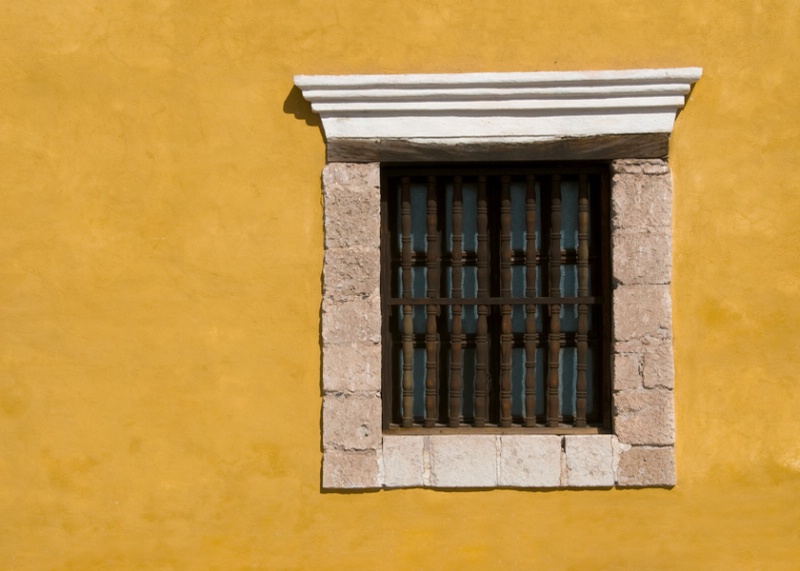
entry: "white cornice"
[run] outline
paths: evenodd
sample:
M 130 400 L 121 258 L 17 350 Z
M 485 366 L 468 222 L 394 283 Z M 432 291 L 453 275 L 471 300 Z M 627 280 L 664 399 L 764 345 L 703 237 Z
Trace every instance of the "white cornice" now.
M 295 76 L 295 83 L 321 118 L 328 139 L 401 139 L 421 141 L 428 139 L 478 139 L 482 140 L 543 139 L 671 132 L 676 112 L 684 105 L 685 96 L 703 71 L 699 68 L 678 68 L 614 71 L 383 75 Z

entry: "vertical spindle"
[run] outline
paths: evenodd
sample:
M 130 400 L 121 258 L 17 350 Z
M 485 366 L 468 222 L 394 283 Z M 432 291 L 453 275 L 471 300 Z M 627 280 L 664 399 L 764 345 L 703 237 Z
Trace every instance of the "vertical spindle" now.
M 588 330 L 588 305 L 581 302 L 578 306 L 578 319 L 576 340 L 577 348 L 576 410 L 575 427 L 586 427 L 587 389 Z M 577 258 L 578 280 L 578 297 L 585 297 L 589 295 L 589 195 L 587 175 L 582 173 L 579 180 L 578 211 L 578 247 Z
M 439 313 L 439 305 L 429 303 L 426 307 L 427 320 L 426 333 L 426 354 L 427 358 L 425 390 L 425 412 L 424 427 L 431 427 L 435 425 L 437 416 L 438 368 L 438 344 L 437 321 Z M 427 183 L 427 293 L 428 299 L 438 297 L 439 291 L 439 268 L 440 264 L 437 213 L 438 200 L 437 196 L 436 177 L 429 175 Z
M 461 412 L 462 368 L 462 305 L 456 303 L 452 306 L 453 318 L 451 337 L 451 370 L 449 392 L 449 426 L 456 427 L 460 426 Z M 463 227 L 462 220 L 463 215 L 462 176 L 456 176 L 454 180 L 453 195 L 453 224 L 452 247 L 452 296 L 454 300 L 462 299 L 462 261 L 463 257 L 462 240 Z
M 549 366 L 547 406 L 547 427 L 558 427 L 560 420 L 559 384 L 560 324 L 560 312 L 561 304 L 552 302 L 549 306 L 550 317 L 549 348 L 548 362 Z M 560 298 L 561 258 L 561 175 L 552 175 L 551 180 L 551 198 L 549 263 L 550 267 L 549 276 L 549 295 L 553 298 Z
M 485 426 L 487 414 L 488 364 L 489 357 L 488 350 L 488 319 L 489 307 L 485 304 L 479 304 L 476 337 L 476 362 L 475 413 L 475 427 L 481 427 Z M 486 175 L 480 175 L 478 182 L 477 219 L 477 298 L 488 298 L 489 280 L 488 223 L 488 211 L 486 181 Z
M 402 410 L 402 427 L 413 427 L 414 382 L 413 373 L 414 338 L 413 327 L 413 306 L 407 303 L 403 308 L 403 330 L 402 334 L 403 346 Z M 402 298 L 407 299 L 412 299 L 412 259 L 411 236 L 411 214 L 410 181 L 409 177 L 403 177 L 401 181 L 401 216 L 402 246 L 401 253 L 402 283 Z
M 501 307 L 501 328 L 500 341 L 501 349 L 499 395 L 500 399 L 500 427 L 506 427 L 511 426 L 512 419 L 511 410 L 512 329 L 511 320 L 512 306 L 505 302 Z M 510 176 L 504 175 L 501 179 L 500 224 L 500 279 L 501 297 L 511 297 L 511 219 Z
M 525 337 L 525 413 L 524 426 L 529 427 L 536 426 L 536 347 L 538 340 L 536 325 L 536 314 L 537 306 L 529 303 L 526 308 Z M 536 208 L 535 175 L 528 175 L 526 181 L 526 251 L 525 255 L 526 273 L 526 297 L 530 299 L 536 296 Z

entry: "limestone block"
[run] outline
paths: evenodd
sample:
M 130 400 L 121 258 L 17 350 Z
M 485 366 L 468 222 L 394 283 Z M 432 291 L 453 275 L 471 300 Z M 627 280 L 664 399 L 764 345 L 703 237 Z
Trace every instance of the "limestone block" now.
M 576 435 L 574 436 L 564 436 L 567 473 L 567 485 L 571 487 L 610 487 L 614 485 L 614 461 L 611 435 Z
M 419 435 L 401 436 L 385 435 L 383 441 L 384 486 L 389 488 L 396 487 L 411 487 L 424 485 L 424 436 Z
M 329 298 L 323 298 L 322 309 L 322 338 L 324 346 L 358 343 L 380 343 L 381 337 L 381 324 L 380 301 L 379 296 L 371 296 L 367 298 L 353 298 L 345 300 L 333 300 Z
M 431 481 L 432 486 L 449 488 L 462 487 L 493 487 L 497 485 L 497 454 L 496 437 L 492 435 L 443 435 L 429 437 Z
M 379 480 L 380 471 L 378 450 L 360 451 L 350 451 L 330 450 L 323 455 L 322 486 L 327 489 L 353 489 L 378 488 L 382 485 Z
M 644 337 L 667 338 L 671 337 L 671 301 L 669 285 L 620 285 L 613 290 L 614 336 L 614 340 L 621 341 Z
M 323 400 L 323 449 L 339 449 L 356 450 L 375 449 L 380 447 L 382 434 L 381 396 L 333 395 L 326 395 Z
M 356 246 L 374 248 L 380 248 L 380 169 L 378 163 L 330 163 L 323 169 L 323 183 L 325 206 L 325 248 L 347 248 Z
M 613 233 L 612 242 L 613 276 L 616 281 L 622 284 L 669 284 L 671 280 L 672 259 L 671 244 L 671 235 L 661 232 L 620 230 Z
M 325 250 L 323 286 L 324 295 L 329 298 L 341 300 L 351 297 L 363 297 L 379 295 L 380 275 L 380 250 L 376 248 L 353 247 L 348 249 L 338 248 Z
M 668 390 L 653 389 L 616 392 L 614 396 L 615 414 L 615 431 L 620 441 L 632 445 L 673 445 L 675 440 L 673 392 Z
M 614 230 L 625 229 L 654 230 L 658 228 L 669 229 L 671 225 L 672 197 L 671 178 L 669 174 L 656 175 L 652 174 L 615 174 L 612 179 L 612 226 Z
M 670 447 L 643 447 L 635 446 L 621 452 L 618 470 L 618 485 L 627 487 L 656 486 L 674 486 L 676 482 L 676 474 L 674 456 L 674 449 Z
M 613 355 L 614 386 L 614 390 L 634 389 L 642 387 L 642 355 L 637 353 L 622 353 Z
M 561 437 L 554 435 L 504 435 L 499 437 L 500 441 L 500 456 L 498 466 L 498 486 L 550 488 L 558 487 L 560 483 L 561 459 Z
M 670 339 L 663 342 L 654 343 L 649 346 L 644 354 L 643 373 L 643 383 L 646 388 L 663 388 L 670 389 L 674 388 L 674 369 L 673 348 Z
M 323 389 L 324 393 L 339 392 L 364 392 L 376 394 L 381 390 L 381 345 L 369 343 L 354 343 L 350 345 L 330 345 L 326 347 L 322 359 L 322 373 Z

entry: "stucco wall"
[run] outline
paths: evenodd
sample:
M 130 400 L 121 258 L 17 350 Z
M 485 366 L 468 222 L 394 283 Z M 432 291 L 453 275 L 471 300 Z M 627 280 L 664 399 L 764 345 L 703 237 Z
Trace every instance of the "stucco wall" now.
M 797 326 L 800 321 L 800 178 L 796 175 L 800 117 L 800 2 L 690 2 L 546 1 L 332 2 L 4 1 L 0 21 L 0 410 L 0 570 L 354 569 L 796 569 L 800 554 L 800 357 Z M 323 245 L 320 177 L 326 152 L 320 126 L 292 84 L 293 74 L 611 69 L 701 66 L 705 71 L 675 125 L 670 158 L 674 181 L 674 310 L 678 486 L 671 490 L 441 492 L 424 489 L 342 494 L 320 492 L 320 315 Z

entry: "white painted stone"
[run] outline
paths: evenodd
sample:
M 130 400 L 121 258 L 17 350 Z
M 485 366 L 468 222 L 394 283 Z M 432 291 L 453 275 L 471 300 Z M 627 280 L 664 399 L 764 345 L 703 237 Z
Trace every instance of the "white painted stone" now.
M 453 488 L 464 487 L 493 487 L 497 485 L 497 437 L 493 435 L 438 435 L 429 437 L 431 483 L 433 487 Z
M 577 435 L 573 436 L 565 436 L 565 450 L 567 470 L 567 485 L 571 487 L 610 487 L 614 485 L 614 460 L 611 435 Z
M 381 400 L 379 396 L 334 395 L 326 395 L 323 399 L 323 449 L 333 449 L 362 450 L 379 448 L 381 444 L 382 431 Z
M 408 139 L 550 137 L 566 136 L 581 137 L 615 134 L 671 133 L 676 112 L 684 105 L 685 96 L 703 71 L 697 68 L 608 71 L 492 73 L 412 75 L 334 76 L 295 76 L 295 83 L 320 117 L 328 139 Z
M 500 442 L 500 456 L 498 460 L 498 485 L 513 487 L 549 488 L 558 487 L 560 483 L 561 463 L 561 437 L 556 435 L 503 435 L 498 437 Z
M 424 485 L 424 436 L 418 435 L 385 435 L 383 440 L 384 486 L 389 488 L 398 487 L 420 487 Z

